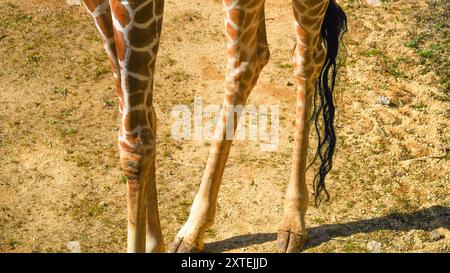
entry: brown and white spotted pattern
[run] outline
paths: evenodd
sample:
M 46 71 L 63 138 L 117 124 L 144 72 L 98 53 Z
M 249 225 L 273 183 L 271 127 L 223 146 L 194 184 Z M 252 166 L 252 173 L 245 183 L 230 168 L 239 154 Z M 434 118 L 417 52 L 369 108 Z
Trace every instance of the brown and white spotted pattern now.
M 281 252 L 294 252 L 299 251 L 305 242 L 307 237 L 304 218 L 306 213 L 308 201 L 308 195 L 305 179 L 306 160 L 309 130 L 310 126 L 309 122 L 314 85 L 319 75 L 325 59 L 325 51 L 322 45 L 320 30 L 329 0 L 293 0 L 294 22 L 297 44 L 293 60 L 295 68 L 294 75 L 298 87 L 297 92 L 296 120 L 291 177 L 287 190 L 285 201 L 284 218 L 279 230 L 278 239 L 278 247 Z M 266 35 L 264 10 L 265 0 L 223 0 L 225 15 L 225 30 L 227 41 L 227 49 L 228 63 L 226 73 L 226 80 L 224 102 L 224 108 L 228 105 L 244 105 L 262 70 L 269 60 L 269 53 Z M 230 119 L 230 112 L 223 110 L 216 129 L 219 137 L 212 145 L 210 154 L 201 184 L 192 206 L 189 218 L 179 232 L 170 249 L 171 252 L 185 252 L 202 251 L 204 247 L 204 234 L 208 227 L 212 225 L 214 221 L 218 193 L 225 166 L 231 147 L 232 141 L 226 139 L 226 128 L 230 126 L 236 128 L 237 119 Z
M 116 80 L 120 106 L 121 122 L 118 136 L 121 165 L 128 180 L 128 252 L 164 252 L 164 242 L 162 236 L 158 212 L 155 175 L 156 123 L 156 117 L 153 107 L 153 78 L 161 31 L 164 0 L 83 0 L 84 4 L 91 15 L 104 41 Z
M 155 156 L 156 118 L 153 106 L 153 78 L 161 31 L 164 0 L 84 0 L 85 5 L 103 38 L 116 80 L 122 118 L 119 133 L 119 147 L 121 164 L 128 180 L 128 252 L 157 252 L 164 251 L 164 246 L 159 219 L 157 203 L 155 175 Z M 269 60 L 269 52 L 266 35 L 264 5 L 266 0 L 223 0 L 225 15 L 225 28 L 228 60 L 223 108 L 216 130 L 216 139 L 212 145 L 210 154 L 199 191 L 194 200 L 189 218 L 178 234 L 170 249 L 171 252 L 183 252 L 202 251 L 204 247 L 204 232 L 214 221 L 218 191 L 232 142 L 227 135 L 228 128 L 236 128 L 238 122 L 236 113 L 228 110 L 228 106 L 244 105 L 262 70 Z M 308 196 L 305 180 L 306 157 L 308 144 L 309 122 L 314 86 L 324 62 L 325 54 L 320 35 L 321 27 L 328 4 L 330 0 L 293 0 L 294 22 L 297 44 L 293 59 L 295 80 L 298 87 L 297 92 L 296 123 L 294 135 L 294 147 L 290 182 L 287 188 L 283 221 L 279 229 L 278 246 L 281 252 L 292 252 L 299 251 L 305 242 L 307 237 L 304 218 L 307 210 Z

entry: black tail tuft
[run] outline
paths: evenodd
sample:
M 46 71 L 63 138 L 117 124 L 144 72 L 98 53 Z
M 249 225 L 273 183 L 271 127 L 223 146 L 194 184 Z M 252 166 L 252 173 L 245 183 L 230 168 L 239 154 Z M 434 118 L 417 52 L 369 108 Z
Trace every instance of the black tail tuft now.
M 340 41 L 342 36 L 347 30 L 347 21 L 345 13 L 338 4 L 334 0 L 330 0 L 322 25 L 321 34 L 326 51 L 326 58 L 318 80 L 317 81 L 315 87 L 314 101 L 312 119 L 315 123 L 315 127 L 318 138 L 318 143 L 317 152 L 311 164 L 315 162 L 317 158 L 320 158 L 320 167 L 314 179 L 314 194 L 316 207 L 321 202 L 320 196 L 323 191 L 328 199 L 330 198 L 325 186 L 325 177 L 332 168 L 332 161 L 336 143 L 336 137 L 334 127 L 334 122 L 335 110 L 333 94 L 337 71 L 336 59 L 338 54 Z M 321 114 L 322 120 L 320 118 Z

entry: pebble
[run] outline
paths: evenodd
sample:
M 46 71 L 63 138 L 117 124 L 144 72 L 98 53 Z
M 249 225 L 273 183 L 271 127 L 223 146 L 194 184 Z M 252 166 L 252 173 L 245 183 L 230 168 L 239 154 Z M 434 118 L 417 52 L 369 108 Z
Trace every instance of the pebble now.
M 387 106 L 391 106 L 392 104 L 392 103 L 388 97 L 384 96 L 380 96 L 376 101 L 376 103 L 382 105 Z
M 367 251 L 370 253 L 381 253 L 381 248 L 382 244 L 379 242 L 371 240 L 367 244 Z
M 443 238 L 444 236 L 436 230 L 432 230 L 434 231 L 430 232 L 429 237 L 430 241 L 437 241 Z
M 66 0 L 66 3 L 71 6 L 76 6 L 80 5 L 80 0 Z
M 379 0 L 366 0 L 366 3 L 370 6 L 378 7 L 382 6 L 383 3 Z
M 67 243 L 67 247 L 70 253 L 81 253 L 81 247 L 79 242 L 77 241 L 71 241 Z

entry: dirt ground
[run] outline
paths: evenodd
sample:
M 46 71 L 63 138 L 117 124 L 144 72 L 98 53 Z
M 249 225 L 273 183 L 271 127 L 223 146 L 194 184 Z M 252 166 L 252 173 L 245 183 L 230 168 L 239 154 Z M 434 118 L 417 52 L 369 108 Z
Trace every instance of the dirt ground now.
M 311 236 L 305 252 L 366 252 L 369 240 L 380 242 L 382 252 L 450 252 L 450 173 L 449 36 L 449 3 L 445 0 L 385 0 L 382 7 L 374 8 L 355 0 L 341 0 L 349 18 L 349 31 L 346 40 L 348 56 L 339 78 L 337 125 L 338 143 L 334 167 L 327 183 L 332 198 L 316 209 L 312 203 L 307 214 L 307 222 Z M 116 134 L 119 120 L 115 86 L 100 39 L 88 15 L 82 7 L 70 7 L 60 0 L 0 0 L 0 252 L 67 252 L 68 241 L 80 241 L 82 252 L 122 252 L 126 250 L 126 187 L 118 162 Z M 204 104 L 221 104 L 225 64 L 222 9 L 220 1 L 188 0 L 166 0 L 166 11 L 156 76 L 155 99 L 158 110 L 158 138 L 157 171 L 160 212 L 166 244 L 170 243 L 185 220 L 205 166 L 209 148 L 208 141 L 177 141 L 171 138 L 171 109 L 176 103 L 192 106 L 195 96 L 202 96 Z M 206 234 L 207 252 L 276 252 L 276 233 L 282 214 L 283 196 L 289 176 L 295 103 L 295 88 L 292 76 L 291 53 L 294 43 L 290 0 L 266 0 L 268 37 L 272 56 L 249 100 L 250 104 L 279 104 L 280 110 L 281 140 L 275 152 L 263 152 L 256 141 L 241 141 L 234 143 L 221 188 L 216 223 Z M 388 97 L 390 105 L 377 104 L 380 96 Z

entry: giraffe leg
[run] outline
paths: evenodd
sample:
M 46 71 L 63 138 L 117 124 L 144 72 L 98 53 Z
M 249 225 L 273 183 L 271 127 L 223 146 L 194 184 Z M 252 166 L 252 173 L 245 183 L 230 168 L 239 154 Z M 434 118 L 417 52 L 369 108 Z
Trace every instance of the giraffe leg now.
M 152 107 L 152 96 L 153 74 L 161 29 L 164 0 L 137 0 L 132 3 L 121 4 L 119 0 L 83 0 L 84 3 L 103 39 L 116 80 L 122 118 L 119 135 L 119 148 L 122 167 L 128 179 L 128 252 L 164 252 L 164 245 L 159 220 L 155 176 L 155 148 L 156 116 Z
M 223 0 L 225 9 L 225 15 L 228 61 L 225 93 L 223 106 L 216 130 L 216 139 L 212 144 L 210 154 L 201 184 L 192 206 L 188 220 L 180 230 L 170 248 L 169 252 L 189 252 L 202 251 L 204 247 L 204 234 L 207 228 L 213 224 L 215 215 L 217 197 L 223 173 L 232 143 L 232 137 L 226 132 L 231 128 L 236 129 L 238 118 L 230 106 L 243 105 L 255 84 L 262 69 L 268 61 L 269 55 L 267 44 L 265 28 L 264 1 L 258 0 Z
M 295 20 L 295 26 L 297 43 L 293 58 L 295 69 L 294 75 L 297 86 L 296 121 L 294 136 L 294 142 L 292 166 L 290 179 L 285 197 L 284 206 L 284 215 L 282 223 L 279 229 L 277 245 L 280 252 L 296 252 L 300 251 L 307 240 L 308 236 L 305 225 L 305 216 L 308 205 L 308 192 L 305 179 L 306 166 L 308 142 L 310 125 L 309 122 L 311 113 L 312 97 L 315 90 L 315 83 L 320 73 L 325 57 L 325 52 L 321 41 L 320 32 L 323 19 L 329 0 L 293 0 Z
M 117 74 L 120 108 L 122 118 L 119 133 L 119 147 L 121 166 L 127 178 L 128 224 L 128 252 L 164 252 L 164 243 L 161 230 L 158 212 L 155 174 L 156 134 L 156 117 L 153 107 L 153 77 L 161 30 L 162 15 L 164 0 L 140 0 L 130 1 L 110 0 L 118 64 L 118 76 Z
M 106 51 L 108 55 L 115 78 L 117 78 L 118 66 L 118 62 L 115 45 L 113 25 L 112 24 L 111 11 L 110 7 L 109 0 L 83 0 L 84 5 L 91 16 L 103 40 Z

